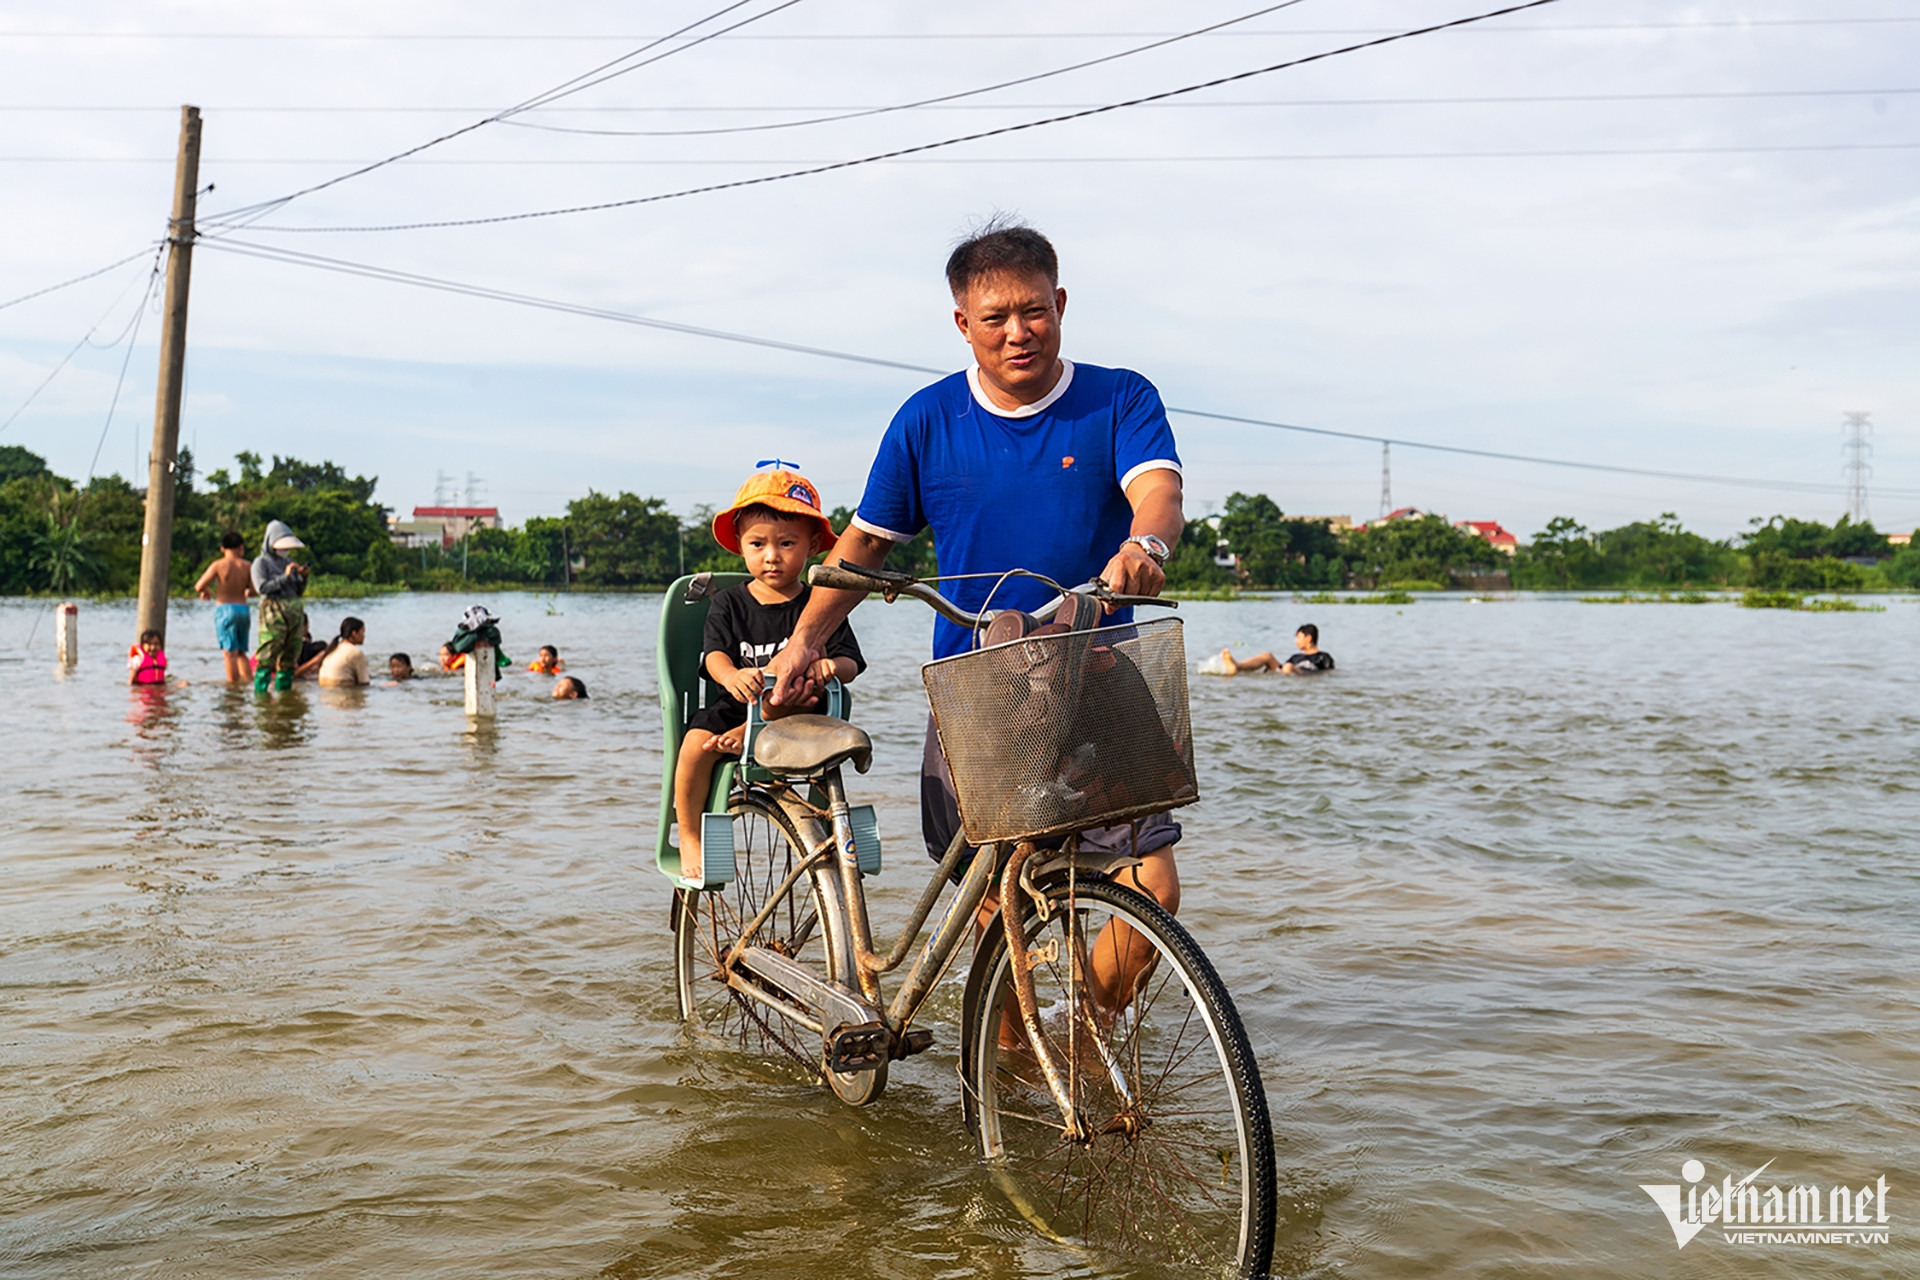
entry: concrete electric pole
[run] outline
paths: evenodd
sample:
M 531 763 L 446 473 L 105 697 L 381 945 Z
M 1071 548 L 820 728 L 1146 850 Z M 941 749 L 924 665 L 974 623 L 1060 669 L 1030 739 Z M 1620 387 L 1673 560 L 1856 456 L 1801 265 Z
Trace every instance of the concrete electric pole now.
M 202 123 L 198 107 L 183 105 L 173 205 L 168 230 L 168 262 L 152 450 L 150 454 L 138 596 L 137 634 L 153 629 L 165 637 L 166 627 L 177 447 L 185 361 L 189 288 Z

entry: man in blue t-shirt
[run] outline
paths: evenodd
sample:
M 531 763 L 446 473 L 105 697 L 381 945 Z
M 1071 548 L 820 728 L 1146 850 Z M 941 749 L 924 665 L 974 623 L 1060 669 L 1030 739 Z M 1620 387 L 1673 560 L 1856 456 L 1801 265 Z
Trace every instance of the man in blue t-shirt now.
M 1023 567 L 1072 586 L 1098 576 L 1119 594 L 1159 595 L 1165 560 L 1184 529 L 1181 467 L 1166 412 L 1153 385 L 1134 372 L 1069 362 L 1060 356 L 1060 324 L 1067 300 L 1051 243 L 1030 227 L 996 221 L 956 248 L 946 264 L 956 326 L 971 348 L 976 365 L 919 390 L 901 407 L 884 435 L 856 514 L 827 561 L 878 568 L 891 547 L 931 526 L 941 574 L 996 574 Z M 813 695 L 804 673 L 861 597 L 857 593 L 816 589 L 786 648 L 767 669 L 775 705 Z M 1181 828 L 1164 813 L 1131 825 L 1085 833 L 1081 844 L 1141 854 L 1135 882 L 1172 910 L 1178 907 L 1178 879 L 1172 852 Z M 945 765 L 930 726 L 923 766 L 923 830 L 931 856 L 941 857 L 960 823 Z M 1055 594 L 1033 579 L 964 578 L 948 585 L 948 595 L 969 611 L 979 611 L 991 590 L 995 609 L 1034 609 Z M 969 631 L 941 618 L 935 629 L 935 657 L 964 652 L 973 643 Z

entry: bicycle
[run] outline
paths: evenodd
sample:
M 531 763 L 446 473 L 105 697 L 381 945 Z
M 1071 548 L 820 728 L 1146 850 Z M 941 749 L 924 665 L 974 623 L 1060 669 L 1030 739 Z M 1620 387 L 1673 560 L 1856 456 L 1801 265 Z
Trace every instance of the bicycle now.
M 1257 1065 L 1232 1000 L 1196 941 L 1151 897 L 1115 878 L 1138 859 L 1081 848 L 1076 833 L 1196 800 L 1179 623 L 1169 619 L 1028 637 L 923 667 L 964 820 L 890 950 L 876 954 L 862 879 L 880 871 L 878 831 L 869 806 L 850 806 L 842 770 L 869 768 L 873 746 L 833 689 L 828 711 L 763 722 L 752 706 L 740 764 L 722 769 L 703 828 L 705 882 L 683 879 L 661 826 L 659 864 L 677 886 L 672 915 L 679 1011 L 695 1038 L 767 1057 L 787 1057 L 815 1072 L 843 1102 L 866 1106 L 882 1096 L 890 1063 L 927 1050 L 933 1034 L 911 1025 L 997 888 L 997 907 L 979 934 L 964 988 L 959 1068 L 965 1123 L 1018 1209 L 1050 1237 L 1125 1256 L 1247 1276 L 1267 1274 L 1276 1223 L 1271 1127 Z M 909 575 L 845 566 L 814 566 L 813 585 L 916 598 L 971 629 L 988 624 Z M 691 710 L 685 684 L 661 667 L 670 749 Z M 959 884 L 889 1001 L 880 980 L 907 960 L 945 888 Z M 1097 580 L 1072 591 L 1109 605 L 1171 604 L 1158 599 L 1115 595 Z M 1036 723 L 1087 742 L 1030 750 Z M 1128 770 L 1146 740 L 1173 748 L 1145 772 Z M 995 706 L 1020 732 L 970 732 Z M 1088 698 L 1087 683 L 1120 680 L 1126 697 Z M 662 624 L 664 665 L 669 620 L 688 579 L 671 591 Z M 1155 721 L 1141 710 L 1139 681 L 1154 697 Z M 1051 619 L 1069 594 L 1062 593 L 1031 622 Z M 1029 780 L 996 788 L 1001 775 Z

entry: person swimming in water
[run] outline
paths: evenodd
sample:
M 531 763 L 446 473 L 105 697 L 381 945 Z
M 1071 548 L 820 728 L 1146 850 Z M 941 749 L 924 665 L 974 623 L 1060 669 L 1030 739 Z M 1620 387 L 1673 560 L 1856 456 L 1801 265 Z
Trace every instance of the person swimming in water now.
M 1200 673 L 1230 676 L 1242 673 L 1262 673 L 1270 671 L 1286 674 L 1308 675 L 1332 670 L 1336 667 L 1333 657 L 1318 648 L 1318 627 L 1308 622 L 1300 626 L 1295 635 L 1297 651 L 1283 663 L 1270 652 L 1263 652 L 1244 659 L 1236 659 L 1229 649 L 1224 649 L 1215 658 L 1202 662 Z

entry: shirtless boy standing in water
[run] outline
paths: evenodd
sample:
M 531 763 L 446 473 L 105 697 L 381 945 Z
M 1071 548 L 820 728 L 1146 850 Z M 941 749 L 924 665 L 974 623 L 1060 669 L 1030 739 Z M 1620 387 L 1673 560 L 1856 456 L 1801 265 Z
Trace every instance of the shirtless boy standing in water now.
M 229 531 L 221 538 L 222 556 L 210 564 L 193 587 L 202 600 L 216 599 L 215 621 L 217 638 L 225 658 L 226 678 L 229 683 L 245 682 L 250 674 L 247 659 L 250 617 L 246 601 L 254 593 L 251 581 L 251 562 L 241 554 L 245 543 L 239 532 Z

